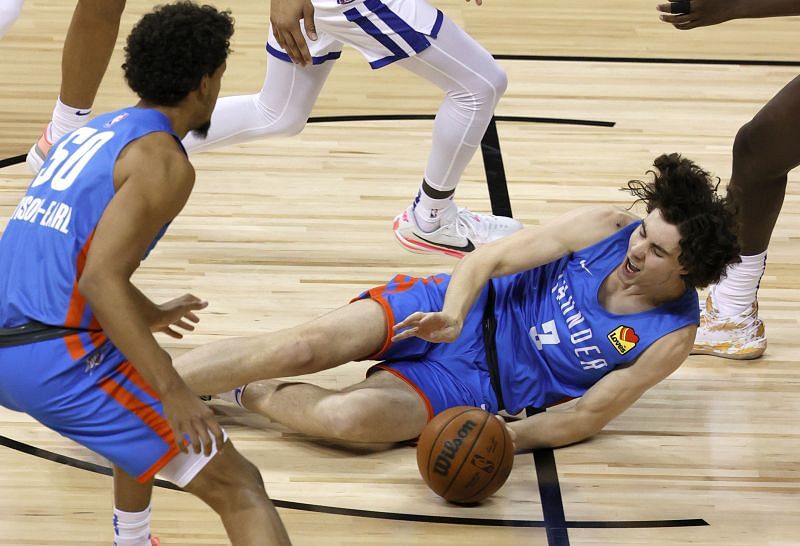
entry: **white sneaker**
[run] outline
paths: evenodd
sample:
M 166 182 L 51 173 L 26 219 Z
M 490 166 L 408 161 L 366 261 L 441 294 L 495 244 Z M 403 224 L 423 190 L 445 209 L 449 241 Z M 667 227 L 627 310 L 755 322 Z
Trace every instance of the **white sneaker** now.
M 515 219 L 487 214 L 477 214 L 463 208 L 450 207 L 441 217 L 439 228 L 431 232 L 425 232 L 419 228 L 411 205 L 394 219 L 394 234 L 400 244 L 409 251 L 423 253 L 441 253 L 458 258 L 480 246 L 516 232 L 522 228 L 522 224 Z
M 767 343 L 763 321 L 758 318 L 758 305 L 755 301 L 749 309 L 737 315 L 729 317 L 721 317 L 714 306 L 710 292 L 701 311 L 700 322 L 692 353 L 710 355 L 731 359 L 746 360 L 759 358 L 766 351 Z

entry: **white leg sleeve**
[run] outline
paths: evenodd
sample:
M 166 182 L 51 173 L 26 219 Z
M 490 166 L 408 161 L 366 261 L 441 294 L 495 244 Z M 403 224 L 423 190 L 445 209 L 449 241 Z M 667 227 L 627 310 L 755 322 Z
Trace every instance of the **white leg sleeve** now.
M 454 23 L 445 16 L 438 38 L 431 40 L 431 46 L 418 55 L 401 60 L 397 64 L 430 81 L 445 91 L 446 95 L 434 121 L 432 148 L 425 173 L 425 179 L 431 187 L 442 191 L 453 190 L 480 143 L 498 102 L 505 91 L 507 84 L 506 74 L 486 50 Z
M 19 16 L 21 11 L 24 0 L 2 0 L 0 3 L 0 37 L 1 39 L 11 27 Z
M 263 87 L 259 94 L 226 97 L 219 99 L 212 114 L 210 130 L 205 140 L 190 132 L 182 141 L 188 152 L 195 152 L 266 137 L 295 135 L 302 130 L 308 118 L 334 63 L 329 61 L 319 65 L 300 67 L 292 63 L 272 58 L 268 57 L 268 68 Z

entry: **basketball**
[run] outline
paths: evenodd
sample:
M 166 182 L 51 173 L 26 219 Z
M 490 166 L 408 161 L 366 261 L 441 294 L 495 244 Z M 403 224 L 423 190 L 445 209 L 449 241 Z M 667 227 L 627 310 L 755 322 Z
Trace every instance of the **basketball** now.
M 460 504 L 471 504 L 479 502 L 496 492 L 506 481 L 513 466 L 514 446 L 505 424 L 486 411 L 474 407 L 460 406 L 446 410 L 433 418 L 426 426 L 419 437 L 417 448 L 417 463 L 423 479 L 432 490 L 449 502 Z

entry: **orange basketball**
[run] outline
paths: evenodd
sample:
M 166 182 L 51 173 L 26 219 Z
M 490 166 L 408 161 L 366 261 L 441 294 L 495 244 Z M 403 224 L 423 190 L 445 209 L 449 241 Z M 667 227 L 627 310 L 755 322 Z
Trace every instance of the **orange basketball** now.
M 431 489 L 446 500 L 458 504 L 476 503 L 495 493 L 505 482 L 509 475 L 513 465 L 514 450 L 513 443 L 504 423 L 485 411 L 474 407 L 458 406 L 447 410 L 437 415 L 427 425 L 419 437 L 417 449 L 417 461 L 421 475 Z

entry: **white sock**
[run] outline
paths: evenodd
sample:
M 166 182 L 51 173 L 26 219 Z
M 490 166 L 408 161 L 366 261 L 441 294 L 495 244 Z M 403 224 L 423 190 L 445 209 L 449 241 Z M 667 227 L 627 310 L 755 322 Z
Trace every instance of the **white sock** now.
M 150 518 L 151 508 L 149 505 L 144 511 L 138 512 L 127 512 L 119 510 L 115 507 L 113 513 L 114 539 L 114 546 L 150 546 Z
M 429 196 L 420 188 L 414 202 L 413 209 L 416 222 L 422 231 L 428 233 L 434 231 L 440 227 L 440 220 L 442 212 L 450 207 L 455 207 L 452 195 L 443 199 L 436 199 Z
M 55 142 L 66 134 L 85 125 L 89 120 L 91 113 L 91 108 L 86 109 L 74 108 L 63 103 L 59 97 L 54 108 L 51 124 L 49 126 L 49 135 L 51 142 Z
M 244 407 L 242 403 L 242 397 L 247 386 L 248 385 L 243 385 L 235 388 L 230 391 L 224 392 L 215 396 L 218 398 L 236 405 L 240 407 Z
M 765 269 L 767 250 L 759 254 L 750 256 L 741 256 L 742 262 L 728 267 L 725 277 L 716 286 L 712 287 L 714 305 L 720 315 L 728 317 L 747 311 L 756 300 L 759 283 Z

